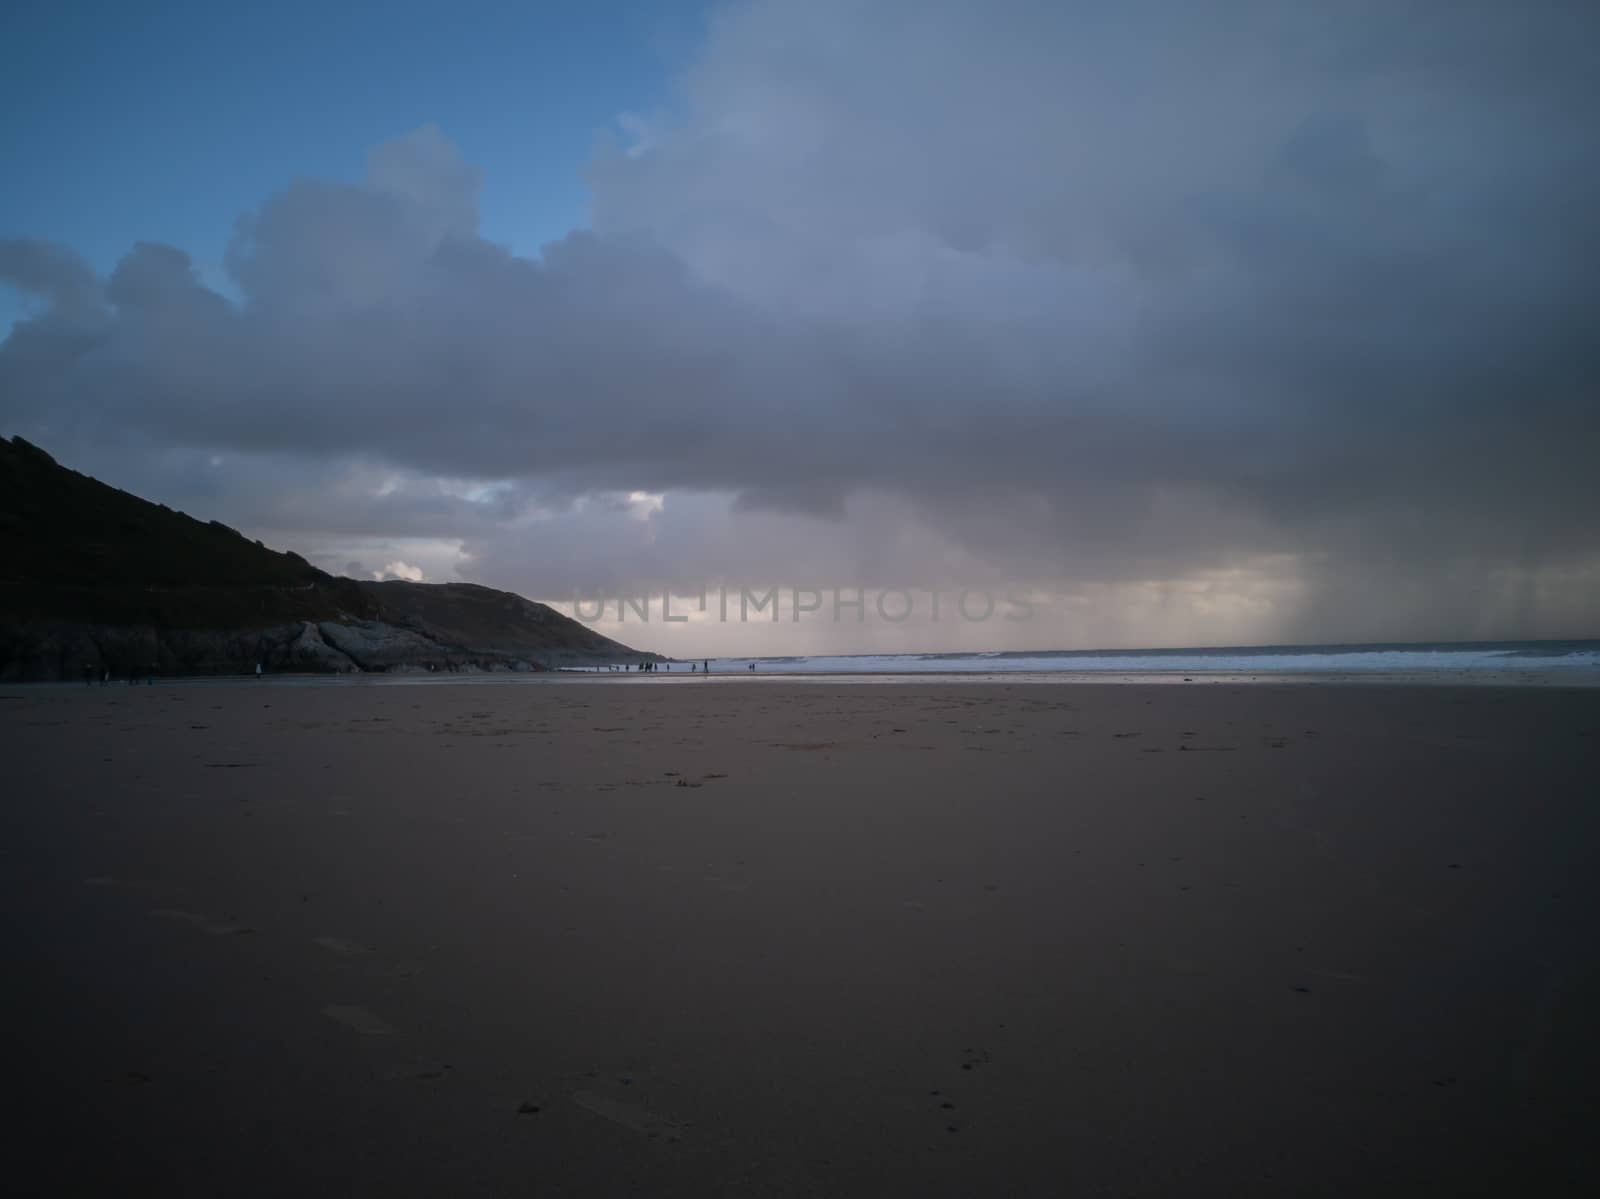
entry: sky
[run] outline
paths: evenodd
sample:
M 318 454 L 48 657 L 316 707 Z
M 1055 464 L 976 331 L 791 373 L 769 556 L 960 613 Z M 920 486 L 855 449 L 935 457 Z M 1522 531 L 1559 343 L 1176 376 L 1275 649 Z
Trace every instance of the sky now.
M 25 435 L 74 468 L 356 576 L 481 582 L 558 605 L 607 600 L 601 629 L 643 648 L 684 655 L 1025 649 L 1600 636 L 1600 479 L 1593 326 L 1600 252 L 1600 11 L 1577 3 L 1377 3 L 738 0 L 724 4 L 168 6 L 137 16 L 125 6 L 64 4 L 0 16 L 0 328 L 0 433 Z

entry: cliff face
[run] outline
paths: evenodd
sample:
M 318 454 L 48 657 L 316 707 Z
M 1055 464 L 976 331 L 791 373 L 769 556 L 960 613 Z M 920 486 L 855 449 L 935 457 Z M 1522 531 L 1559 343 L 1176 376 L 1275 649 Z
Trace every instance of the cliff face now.
M 269 671 L 536 670 L 569 664 L 650 659 L 544 606 L 514 595 L 468 584 L 373 583 L 331 576 L 292 553 L 274 551 L 217 522 L 203 522 L 123 492 L 65 468 L 23 439 L 0 439 L 0 680 L 71 679 L 108 670 L 115 676 L 252 673 L 259 662 Z

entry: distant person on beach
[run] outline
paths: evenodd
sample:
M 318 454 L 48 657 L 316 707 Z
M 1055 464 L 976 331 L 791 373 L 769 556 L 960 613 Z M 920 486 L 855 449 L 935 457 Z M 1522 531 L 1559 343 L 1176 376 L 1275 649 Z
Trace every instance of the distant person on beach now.
M 255 676 L 257 681 L 260 681 L 262 677 L 262 664 L 258 661 L 255 666 Z
M 754 662 L 750 662 L 748 668 L 752 672 L 754 672 L 756 667 Z
M 702 669 L 704 673 L 709 674 L 709 660 L 704 661 Z

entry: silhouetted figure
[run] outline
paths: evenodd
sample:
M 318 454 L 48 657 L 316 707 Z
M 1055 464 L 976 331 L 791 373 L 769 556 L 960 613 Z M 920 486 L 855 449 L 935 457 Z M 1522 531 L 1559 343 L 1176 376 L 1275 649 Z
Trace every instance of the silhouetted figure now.
M 91 664 L 86 663 L 83 667 L 83 679 L 86 687 L 92 685 L 92 680 L 93 668 Z
M 709 661 L 705 660 L 703 663 L 703 673 L 709 674 Z

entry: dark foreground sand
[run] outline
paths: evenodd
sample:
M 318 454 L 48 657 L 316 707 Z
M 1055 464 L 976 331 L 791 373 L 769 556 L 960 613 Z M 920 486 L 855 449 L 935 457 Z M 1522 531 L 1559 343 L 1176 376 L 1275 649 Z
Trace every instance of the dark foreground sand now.
M 37 688 L 0 691 L 4 786 L 6 1090 L 27 1109 L 9 1131 L 49 1166 L 41 1193 L 208 1195 L 1578 1195 L 1600 1181 L 1594 1134 L 1600 1073 L 1599 692 L 1446 688 L 744 684 L 602 680 L 517 686 Z

